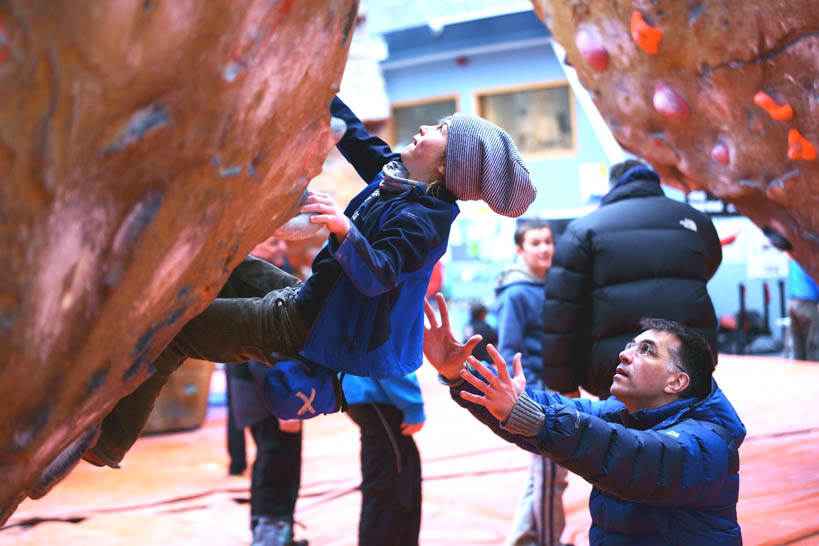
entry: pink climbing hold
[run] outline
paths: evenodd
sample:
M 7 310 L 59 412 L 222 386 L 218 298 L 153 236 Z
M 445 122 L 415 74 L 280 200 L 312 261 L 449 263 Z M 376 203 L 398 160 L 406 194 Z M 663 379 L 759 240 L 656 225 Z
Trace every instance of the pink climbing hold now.
M 718 142 L 713 148 L 711 154 L 712 159 L 720 163 L 727 165 L 730 163 L 730 154 L 729 150 L 727 146 L 721 142 Z
M 668 86 L 662 83 L 658 83 L 655 87 L 653 102 L 656 111 L 666 117 L 673 119 L 680 119 L 687 118 L 690 114 L 690 109 L 687 103 L 678 93 Z
M 607 50 L 603 45 L 599 35 L 594 31 L 583 29 L 576 34 L 575 40 L 575 44 L 581 54 L 589 65 L 597 72 L 602 72 L 606 70 L 609 62 L 609 55 Z

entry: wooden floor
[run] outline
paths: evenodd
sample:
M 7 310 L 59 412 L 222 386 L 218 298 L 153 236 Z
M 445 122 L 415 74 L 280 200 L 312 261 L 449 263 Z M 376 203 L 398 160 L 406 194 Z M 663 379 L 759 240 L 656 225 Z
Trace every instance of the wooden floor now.
M 67 479 L 41 500 L 24 502 L 0 532 L 0 544 L 89 545 L 197 544 L 249 545 L 247 477 L 228 477 L 223 408 L 212 410 L 204 427 L 192 432 L 143 437 L 125 460 L 121 470 L 101 469 L 81 463 Z M 741 485 L 738 511 L 746 545 L 819 544 L 819 365 L 772 358 L 722 356 L 715 378 L 735 405 L 749 432 L 741 451 Z M 438 383 L 427 365 L 419 373 L 427 407 L 428 424 L 416 437 L 423 458 L 424 494 L 421 545 L 502 545 L 528 470 L 529 455 L 498 439 L 449 399 L 447 390 Z M 312 546 L 355 545 L 359 505 L 358 430 L 345 415 L 331 415 L 306 423 L 301 496 L 296 509 L 297 537 L 309 539 Z M 589 484 L 573 475 L 563 501 L 568 515 L 563 541 L 587 545 Z

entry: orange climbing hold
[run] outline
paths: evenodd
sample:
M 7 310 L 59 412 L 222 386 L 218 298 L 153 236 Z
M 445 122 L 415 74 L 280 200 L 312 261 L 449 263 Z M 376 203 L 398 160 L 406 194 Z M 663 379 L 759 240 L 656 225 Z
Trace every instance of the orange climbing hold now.
M 817 156 L 816 149 L 811 143 L 800 134 L 798 130 L 791 128 L 788 134 L 788 140 L 789 144 L 788 157 L 793 160 L 801 159 L 804 160 L 815 160 Z
M 754 103 L 766 110 L 775 120 L 784 121 L 791 120 L 793 117 L 793 108 L 788 104 L 780 105 L 775 102 L 770 96 L 760 90 L 754 97 Z
M 650 54 L 657 54 L 659 49 L 659 44 L 662 38 L 662 30 L 653 27 L 644 21 L 642 14 L 638 11 L 634 11 L 631 20 L 631 34 L 633 39 L 637 45 Z

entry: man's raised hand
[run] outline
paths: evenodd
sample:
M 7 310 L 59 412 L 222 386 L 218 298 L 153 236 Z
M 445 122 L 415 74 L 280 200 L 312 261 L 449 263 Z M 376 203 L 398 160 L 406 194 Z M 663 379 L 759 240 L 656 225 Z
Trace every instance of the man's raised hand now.
M 497 377 L 489 368 L 471 355 L 468 361 L 485 381 L 481 380 L 465 369 L 460 372 L 462 378 L 485 395 L 481 396 L 464 391 L 460 391 L 460 396 L 467 401 L 486 407 L 489 412 L 502 423 L 507 420 L 520 394 L 524 390 L 526 382 L 522 369 L 521 354 L 517 353 L 513 360 L 513 369 L 514 377 L 510 377 L 508 371 L 506 363 L 494 346 L 488 344 L 487 349 L 497 369 Z
M 442 294 L 438 293 L 436 299 L 440 314 L 440 322 L 428 300 L 424 300 L 424 309 L 430 327 L 424 327 L 423 353 L 436 370 L 449 381 L 454 381 L 458 379 L 460 370 L 464 369 L 466 360 L 474 348 L 483 338 L 479 335 L 474 335 L 464 344 L 458 342 L 452 334 L 446 302 Z

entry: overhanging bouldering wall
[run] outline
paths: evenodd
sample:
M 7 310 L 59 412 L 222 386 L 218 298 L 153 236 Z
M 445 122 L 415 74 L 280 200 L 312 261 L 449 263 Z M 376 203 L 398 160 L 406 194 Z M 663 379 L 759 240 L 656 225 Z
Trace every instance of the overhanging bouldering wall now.
M 309 179 L 318 173 L 328 147 L 329 104 L 339 85 L 357 12 L 357 0 L 120 0 L 61 2 L 42 0 L 7 0 L 0 3 L 0 251 L 3 260 L 0 299 L 0 524 L 26 495 L 41 494 L 39 476 L 65 446 L 78 437 L 150 374 L 150 363 L 184 323 L 210 303 L 231 270 L 251 248 L 291 216 Z
M 819 3 L 812 0 L 783 0 L 772 2 L 645 0 L 624 2 L 608 0 L 532 0 L 537 12 L 567 53 L 567 62 L 574 68 L 621 146 L 652 163 L 665 183 L 686 190 L 703 189 L 732 204 L 764 230 L 781 235 L 792 245 L 795 258 L 819 280 L 819 32 Z

